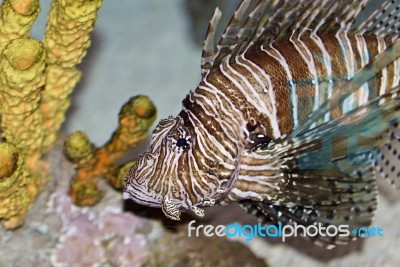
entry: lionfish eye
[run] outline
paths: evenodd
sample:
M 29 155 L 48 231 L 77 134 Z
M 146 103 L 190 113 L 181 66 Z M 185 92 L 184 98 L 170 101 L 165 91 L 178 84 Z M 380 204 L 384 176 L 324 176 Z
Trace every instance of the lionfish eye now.
M 185 138 L 181 138 L 177 140 L 176 145 L 178 147 L 183 147 L 188 145 L 188 143 L 186 139 Z

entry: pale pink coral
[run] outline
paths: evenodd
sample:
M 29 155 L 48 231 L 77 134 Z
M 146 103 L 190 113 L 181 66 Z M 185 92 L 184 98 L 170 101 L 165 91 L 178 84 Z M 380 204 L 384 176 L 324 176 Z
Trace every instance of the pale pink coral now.
M 145 239 L 138 235 L 132 235 L 132 236 L 124 238 L 122 243 L 120 238 L 114 242 L 110 244 L 109 254 L 108 259 L 110 263 L 114 266 L 131 266 L 129 267 L 141 266 L 141 263 L 144 257 L 144 251 Z
M 145 247 L 147 242 L 144 236 L 136 233 L 136 229 L 141 224 L 143 220 L 131 214 L 116 208 L 110 208 L 97 213 L 86 208 L 81 209 L 73 205 L 72 201 L 65 190 L 58 190 L 53 193 L 48 205 L 48 212 L 55 214 L 61 218 L 62 226 L 61 230 L 62 234 L 59 239 L 59 243 L 54 251 L 52 255 L 52 261 L 54 266 L 102 266 L 107 263 L 113 266 L 140 266 L 145 254 Z
M 116 234 L 120 237 L 130 236 L 135 230 L 140 220 L 139 218 L 129 213 L 123 213 L 116 211 L 105 211 L 100 215 L 99 222 L 100 226 L 100 230 L 103 236 L 107 237 L 111 237 Z
M 55 256 L 56 256 L 56 261 L 64 264 L 60 265 L 73 266 L 92 266 L 104 262 L 104 252 L 100 242 L 96 237 L 99 236 L 97 225 L 92 221 L 89 218 L 87 214 L 83 214 L 77 218 L 69 225 L 63 228 L 68 228 L 62 238 Z

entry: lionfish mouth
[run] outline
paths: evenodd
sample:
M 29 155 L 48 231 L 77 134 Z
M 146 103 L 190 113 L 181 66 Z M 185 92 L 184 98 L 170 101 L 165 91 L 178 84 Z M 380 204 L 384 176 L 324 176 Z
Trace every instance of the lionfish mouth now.
M 147 190 L 143 185 L 136 183 L 127 183 L 127 184 L 124 189 L 123 196 L 124 199 L 130 199 L 136 203 L 142 205 L 158 208 L 162 207 L 163 202 L 162 198 L 155 195 Z

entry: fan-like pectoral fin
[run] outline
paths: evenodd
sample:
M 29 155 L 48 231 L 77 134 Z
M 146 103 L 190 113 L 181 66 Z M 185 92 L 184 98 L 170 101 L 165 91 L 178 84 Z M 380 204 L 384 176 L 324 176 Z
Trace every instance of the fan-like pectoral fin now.
M 167 196 L 166 196 L 163 201 L 162 206 L 162 210 L 165 216 L 172 220 L 174 220 L 179 221 L 181 213 L 177 205 L 173 203 L 171 199 Z

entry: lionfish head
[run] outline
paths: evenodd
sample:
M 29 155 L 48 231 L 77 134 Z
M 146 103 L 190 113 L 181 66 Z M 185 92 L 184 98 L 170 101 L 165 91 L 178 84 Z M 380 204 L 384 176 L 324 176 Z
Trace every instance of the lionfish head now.
M 150 148 L 145 153 L 141 155 L 137 163 L 130 169 L 125 178 L 126 185 L 124 189 L 124 199 L 130 199 L 139 204 L 152 207 L 162 208 L 165 215 L 171 219 L 179 220 L 180 214 L 182 210 L 193 209 L 197 198 L 189 197 L 189 194 L 193 196 L 190 173 L 190 167 L 188 159 L 188 153 L 193 151 L 193 139 L 192 134 L 184 124 L 183 119 L 179 117 L 161 120 L 155 129 L 152 136 Z

